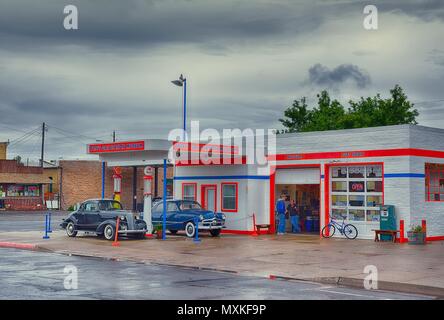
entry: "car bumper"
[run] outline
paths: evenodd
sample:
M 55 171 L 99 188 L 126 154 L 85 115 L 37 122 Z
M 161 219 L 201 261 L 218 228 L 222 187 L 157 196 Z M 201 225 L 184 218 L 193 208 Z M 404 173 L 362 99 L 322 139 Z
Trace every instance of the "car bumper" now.
M 141 229 L 143 230 L 119 230 L 118 233 L 121 234 L 133 234 L 141 233 L 145 233 L 149 232 L 145 229 Z
M 198 229 L 201 230 L 212 230 L 225 228 L 225 222 L 221 220 L 213 219 L 209 220 L 204 220 L 199 222 L 198 225 Z

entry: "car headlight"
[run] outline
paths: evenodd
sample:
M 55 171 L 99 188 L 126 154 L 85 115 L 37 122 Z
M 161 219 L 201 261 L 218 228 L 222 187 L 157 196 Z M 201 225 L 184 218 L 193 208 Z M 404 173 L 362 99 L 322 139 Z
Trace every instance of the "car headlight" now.
M 199 218 L 200 220 L 204 220 L 204 216 L 202 215 L 200 215 Z
M 121 216 L 120 219 L 121 220 L 125 220 L 125 216 Z
M 225 214 L 221 214 L 221 218 L 224 220 L 226 220 L 226 218 Z

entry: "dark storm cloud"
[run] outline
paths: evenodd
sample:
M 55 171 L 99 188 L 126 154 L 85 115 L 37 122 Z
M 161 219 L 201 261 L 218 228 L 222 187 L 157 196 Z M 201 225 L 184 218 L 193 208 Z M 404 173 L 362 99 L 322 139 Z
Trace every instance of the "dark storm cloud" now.
M 182 0 L 176 1 L 166 0 L 162 1 L 136 0 L 127 1 L 115 0 L 98 0 L 94 1 L 78 0 L 69 1 L 69 4 L 77 5 L 79 12 L 79 29 L 75 31 L 67 31 L 62 27 L 64 3 L 54 0 L 29 1 L 19 0 L 7 0 L 0 3 L 0 39 L 8 40 L 10 45 L 23 46 L 23 39 L 28 39 L 35 47 L 62 44 L 82 44 L 92 46 L 112 46 L 116 47 L 154 45 L 165 43 L 191 43 L 222 42 L 238 39 L 245 41 L 272 36 L 281 37 L 289 33 L 294 34 L 316 29 L 322 22 L 321 15 L 317 14 L 314 5 L 305 6 L 287 1 L 266 3 L 262 2 L 214 1 L 199 0 L 189 1 Z M 309 10 L 313 14 L 308 18 L 305 14 Z
M 309 74 L 309 83 L 319 86 L 324 87 L 336 88 L 341 84 L 349 80 L 353 82 L 360 88 L 364 88 L 369 85 L 371 81 L 370 77 L 367 72 L 361 69 L 355 65 L 347 64 L 342 64 L 331 70 L 329 68 L 318 63 L 309 68 L 308 72 Z

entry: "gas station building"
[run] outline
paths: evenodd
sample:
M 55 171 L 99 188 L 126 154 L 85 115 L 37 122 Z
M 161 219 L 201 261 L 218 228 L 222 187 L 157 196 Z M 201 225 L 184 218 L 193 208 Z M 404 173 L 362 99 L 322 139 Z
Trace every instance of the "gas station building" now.
M 266 167 L 248 163 L 242 156 L 240 161 L 226 164 L 183 163 L 183 155 L 206 152 L 198 141 L 184 143 L 187 147 L 180 150 L 180 158 L 171 141 L 155 139 L 88 145 L 88 154 L 98 154 L 107 166 L 124 167 L 160 167 L 166 158 L 174 171 L 173 198 L 194 199 L 209 209 L 226 214 L 226 232 L 240 234 L 250 234 L 254 232 L 254 221 L 258 224 L 269 225 L 269 232 L 275 232 L 275 204 L 278 197 L 285 195 L 288 200 L 294 199 L 302 212 L 303 232 L 318 234 L 332 218 L 340 221 L 344 218 L 357 227 L 360 239 L 374 239 L 374 229 L 379 229 L 381 205 L 393 205 L 397 229 L 402 231 L 401 238 L 405 237 L 410 227 L 426 221 L 428 240 L 444 240 L 444 130 L 414 125 L 392 126 L 304 133 L 280 134 L 276 136 L 276 154 L 268 154 L 268 163 Z M 229 157 L 234 159 L 236 150 L 229 146 Z M 228 156 L 221 151 L 221 157 Z

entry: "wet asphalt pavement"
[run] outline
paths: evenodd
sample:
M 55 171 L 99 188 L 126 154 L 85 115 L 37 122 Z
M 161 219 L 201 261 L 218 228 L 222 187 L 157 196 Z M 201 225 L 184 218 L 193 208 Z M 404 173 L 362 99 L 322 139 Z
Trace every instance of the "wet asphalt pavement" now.
M 50 253 L 0 248 L 0 299 L 198 299 L 361 299 L 428 299 L 428 297 L 398 293 L 353 289 L 314 283 L 280 280 L 271 280 L 264 278 L 244 276 L 233 274 L 176 267 L 153 265 L 131 262 L 103 260 L 105 259 L 72 256 Z M 43 230 L 44 213 L 8 213 L 0 212 L 0 233 L 15 231 L 32 231 Z M 69 275 L 63 272 L 66 266 L 74 266 L 78 273 L 78 288 L 69 290 L 64 288 L 64 280 Z M 63 218 L 67 216 L 66 212 L 57 212 L 52 214 L 52 228 L 56 229 Z
M 0 248 L 0 299 L 162 299 L 260 299 L 378 299 L 423 299 L 428 297 L 396 293 L 371 291 L 323 285 L 314 283 L 279 280 L 272 280 L 256 277 L 241 276 L 232 274 L 156 265 L 71 256 L 40 252 Z M 77 289 L 68 290 L 64 288 L 64 279 L 71 274 L 63 273 L 67 266 L 76 268 L 78 276 Z
M 0 212 L 0 232 L 25 231 L 33 231 L 44 230 L 45 222 L 45 214 L 48 212 L 40 212 L 42 211 L 34 212 L 19 212 L 21 211 L 13 212 Z M 68 216 L 69 212 L 51 212 L 51 225 L 53 229 L 57 229 L 64 218 Z

